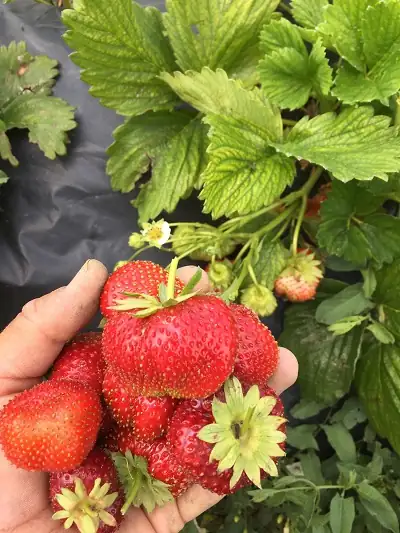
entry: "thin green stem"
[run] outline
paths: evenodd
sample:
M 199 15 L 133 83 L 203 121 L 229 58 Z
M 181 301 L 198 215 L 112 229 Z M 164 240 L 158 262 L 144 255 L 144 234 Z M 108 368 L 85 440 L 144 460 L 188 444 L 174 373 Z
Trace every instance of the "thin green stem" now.
M 292 11 L 290 7 L 286 5 L 286 4 L 283 0 L 281 3 L 280 1 L 279 7 L 281 10 L 289 14 L 290 15 L 292 15 Z
M 396 104 L 394 120 L 394 125 L 396 126 L 400 126 L 400 94 L 396 99 Z
M 175 257 L 171 262 L 170 264 L 168 277 L 167 292 L 167 298 L 169 299 L 173 299 L 175 295 L 175 284 L 176 276 L 179 260 L 179 259 Z
M 292 215 L 297 205 L 293 205 L 284 211 L 268 224 L 257 231 L 254 235 L 255 238 L 259 238 L 272 230 L 283 222 Z
M 275 234 L 271 242 L 277 242 L 287 229 L 291 221 L 289 220 L 287 220 L 282 226 L 279 231 Z
M 339 485 L 323 485 L 317 486 L 316 484 L 313 488 L 313 486 L 308 486 L 294 487 L 278 489 L 274 491 L 275 493 L 284 492 L 289 492 L 299 490 L 346 490 L 346 487 Z M 300 483 L 301 479 L 299 479 Z
M 301 227 L 303 222 L 305 213 L 307 208 L 307 204 L 308 198 L 305 194 L 302 199 L 301 207 L 299 213 L 296 224 L 293 236 L 292 244 L 291 249 L 293 257 L 297 254 L 299 235 L 300 236 Z
M 228 228 L 233 225 L 237 225 L 239 227 L 254 219 L 275 209 L 282 205 L 285 200 L 281 199 L 280 200 L 269 205 L 255 212 L 248 215 L 243 215 L 229 220 L 224 223 L 219 228 L 226 233 L 229 233 L 229 231 L 225 231 L 225 228 Z
M 297 123 L 297 121 L 289 119 L 282 118 L 282 122 L 284 125 L 291 126 L 295 126 Z
M 123 507 L 122 506 L 121 513 L 124 516 L 129 509 L 139 490 L 141 485 L 141 476 L 137 475 L 135 478 L 133 485 L 128 494 Z
M 153 245 L 149 245 L 144 247 L 138 250 L 133 254 L 129 257 L 128 261 L 132 261 L 133 260 L 137 257 L 143 252 L 145 251 L 153 248 Z
M 258 285 L 258 283 L 254 270 L 251 265 L 249 265 L 248 270 L 250 276 L 252 280 L 255 285 Z

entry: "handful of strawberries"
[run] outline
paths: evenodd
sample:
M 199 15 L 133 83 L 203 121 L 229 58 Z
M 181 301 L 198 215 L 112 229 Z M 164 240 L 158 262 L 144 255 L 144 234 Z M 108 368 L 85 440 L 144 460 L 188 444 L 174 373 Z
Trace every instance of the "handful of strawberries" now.
M 147 512 L 170 501 L 196 483 L 218 494 L 228 494 L 253 483 L 259 487 L 263 477 L 278 474 L 276 460 L 284 455 L 285 423 L 281 401 L 266 384 L 278 365 L 278 347 L 272 335 L 255 314 L 242 305 L 227 304 L 215 294 L 201 294 L 195 290 L 201 276 L 200 270 L 186 286 L 176 278 L 177 260 L 173 260 L 168 271 L 157 265 L 146 261 L 131 262 L 116 270 L 108 279 L 101 298 L 101 310 L 105 320 L 103 333 L 82 334 L 66 346 L 55 363 L 49 379 L 14 398 L 0 413 L 0 443 L 8 460 L 22 469 L 50 472 L 49 493 L 55 520 L 62 520 L 66 529 L 75 524 L 81 533 L 110 533 L 116 530 L 130 506 L 143 506 Z

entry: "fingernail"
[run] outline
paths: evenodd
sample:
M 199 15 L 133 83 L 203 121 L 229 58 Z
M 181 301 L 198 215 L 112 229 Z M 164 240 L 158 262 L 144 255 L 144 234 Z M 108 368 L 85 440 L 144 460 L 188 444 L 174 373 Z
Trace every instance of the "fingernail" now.
M 91 261 L 93 260 L 89 259 L 84 264 L 75 276 L 68 285 L 69 288 L 73 287 L 80 284 L 83 278 L 85 278 L 90 269 Z

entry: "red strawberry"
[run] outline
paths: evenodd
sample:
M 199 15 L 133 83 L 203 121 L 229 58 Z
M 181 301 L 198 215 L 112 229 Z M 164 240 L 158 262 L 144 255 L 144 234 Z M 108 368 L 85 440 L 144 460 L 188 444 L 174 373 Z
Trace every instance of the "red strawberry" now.
M 332 183 L 322 184 L 317 194 L 311 198 L 308 199 L 307 204 L 307 209 L 305 215 L 306 218 L 314 218 L 319 216 L 320 212 L 321 204 L 327 199 L 328 195 L 332 188 Z
M 88 333 L 80 335 L 70 344 L 65 347 L 55 362 L 50 379 L 68 379 L 77 381 L 90 386 L 100 393 L 101 393 L 104 370 L 104 365 L 101 350 L 101 333 Z
M 0 441 L 7 459 L 18 467 L 28 470 L 55 472 L 69 470 L 81 464 L 95 444 L 102 417 L 101 406 L 99 396 L 93 389 L 74 381 L 62 380 L 50 380 L 20 394 L 8 403 L 0 413 Z
M 121 510 L 123 503 L 123 495 L 113 461 L 100 449 L 96 447 L 79 467 L 68 472 L 60 473 L 54 473 L 50 475 L 50 502 L 55 513 L 52 518 L 55 520 L 64 520 L 65 526 L 75 524 L 80 532 L 85 533 L 89 531 L 100 533 L 111 533 L 117 530 L 118 526 L 122 520 Z
M 233 318 L 227 305 L 215 296 L 202 296 L 198 295 L 172 306 L 161 308 L 147 318 L 139 318 L 124 312 L 108 321 L 103 332 L 103 353 L 108 364 L 114 369 L 119 368 L 127 377 L 131 386 L 139 394 L 146 396 L 163 396 L 167 395 L 177 398 L 205 397 L 217 390 L 232 372 L 236 349 L 236 334 Z
M 167 429 L 175 407 L 176 400 L 168 396 L 162 397 L 153 397 L 135 396 L 132 392 L 126 380 L 111 369 L 107 369 L 103 385 L 103 394 L 112 412 L 115 419 L 120 426 L 129 425 L 134 428 L 134 432 L 137 438 L 150 441 L 162 435 Z
M 155 478 L 167 484 L 172 495 L 176 498 L 186 490 L 187 490 L 192 483 L 192 479 L 183 469 L 180 463 L 180 459 L 174 455 L 168 442 L 164 438 L 153 443 L 147 457 L 149 473 Z
M 282 449 L 285 436 L 283 432 L 284 424 L 282 404 L 272 389 L 265 387 L 251 387 L 244 398 L 239 381 L 235 378 L 225 383 L 224 394 L 218 393 L 218 398 L 226 397 L 226 404 L 219 399 L 214 399 L 211 407 L 210 401 L 192 400 L 183 401 L 175 411 L 167 438 L 182 466 L 195 482 L 200 483 L 203 487 L 219 494 L 228 494 L 253 483 L 260 487 L 260 479 L 267 474 L 277 475 L 276 461 L 278 457 L 284 455 Z
M 168 485 L 169 490 L 174 497 L 178 496 L 188 488 L 192 484 L 191 479 L 181 467 L 179 459 L 173 454 L 170 446 L 165 438 L 158 439 L 151 443 L 137 439 L 131 430 L 125 428 L 119 431 L 118 445 L 120 450 L 125 455 L 129 450 L 133 455 L 142 457 L 147 460 L 148 468 L 148 472 L 156 479 Z
M 166 284 L 168 279 L 168 272 L 160 266 L 148 261 L 133 261 L 119 268 L 111 274 L 106 283 L 100 301 L 100 308 L 104 317 L 109 318 L 118 313 L 109 308 L 115 305 L 117 301 L 125 298 L 123 292 L 137 293 L 149 295 L 154 297 L 158 296 L 159 287 L 161 283 Z M 177 278 L 175 281 L 175 288 L 178 293 L 183 289 L 184 284 Z
M 285 268 L 275 281 L 275 291 L 278 296 L 284 297 L 293 302 L 302 302 L 310 300 L 315 297 L 317 288 L 323 275 L 320 266 L 321 262 L 315 259 L 315 254 L 308 249 L 303 249 L 294 256 L 289 259 Z
M 235 323 L 238 335 L 238 341 L 234 371 L 234 375 L 243 383 L 247 383 L 265 385 L 269 379 L 276 371 L 279 359 L 279 355 L 278 346 L 271 332 L 265 325 L 261 323 L 256 314 L 246 307 L 242 305 L 232 304 L 230 307 Z

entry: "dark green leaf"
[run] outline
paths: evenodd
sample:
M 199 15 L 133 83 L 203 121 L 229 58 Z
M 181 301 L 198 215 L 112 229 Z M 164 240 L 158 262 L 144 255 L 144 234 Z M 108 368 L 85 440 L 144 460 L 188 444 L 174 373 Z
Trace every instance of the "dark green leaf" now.
M 342 257 L 346 260 L 359 265 L 364 265 L 369 258 L 378 266 L 386 262 L 390 263 L 394 258 L 400 255 L 400 219 L 376 211 L 381 204 L 383 199 L 372 194 L 363 187 L 355 182 L 344 184 L 334 180 L 332 191 L 321 207 L 321 222 L 318 233 L 318 239 L 319 245 L 331 254 Z
M 373 456 L 372 460 L 371 461 L 367 466 L 368 474 L 368 480 L 371 484 L 372 483 L 376 482 L 379 477 L 382 473 L 384 465 L 384 461 L 382 455 L 379 451 L 376 451 Z
M 299 382 L 301 389 L 302 397 L 330 406 L 348 392 L 353 378 L 356 363 L 358 359 L 362 334 L 361 328 L 357 328 L 345 335 L 338 337 L 329 332 L 325 326 L 318 323 L 315 319 L 315 311 L 319 301 L 293 306 L 286 311 L 284 330 L 280 338 L 280 343 L 294 352 L 299 360 Z
M 355 516 L 355 507 L 353 498 L 344 498 L 337 493 L 331 501 L 330 510 L 330 522 L 332 533 L 352 533 L 352 527 Z
M 357 370 L 356 380 L 359 396 L 364 406 L 370 422 L 381 436 L 387 438 L 396 451 L 400 453 L 400 347 L 396 345 L 382 344 L 370 337 L 363 347 L 364 352 L 360 360 Z
M 334 414 L 331 418 L 331 422 L 336 423 L 341 423 L 349 430 L 353 429 L 357 425 L 366 421 L 366 415 L 360 402 L 358 398 L 352 397 L 345 401 L 341 409 Z
M 340 257 L 334 255 L 330 255 L 325 261 L 325 266 L 331 270 L 339 272 L 350 272 L 360 270 L 359 266 L 353 264 L 347 261 Z M 378 180 L 381 181 L 383 180 Z
M 320 460 L 317 454 L 312 450 L 310 450 L 306 453 L 302 453 L 300 456 L 301 466 L 305 477 L 317 485 L 324 485 L 325 481 L 322 473 Z
M 326 408 L 326 405 L 321 404 L 314 401 L 305 399 L 301 399 L 291 410 L 291 415 L 295 418 L 301 420 L 306 419 L 312 417 L 316 415 Z
M 313 434 L 316 429 L 316 425 L 304 425 L 306 424 L 295 427 L 287 427 L 287 444 L 296 448 L 300 450 L 311 449 L 318 450 L 318 445 Z
M 396 514 L 387 499 L 374 487 L 370 485 L 365 481 L 356 488 L 361 502 L 370 514 L 384 527 L 394 533 L 399 533 L 399 523 Z
M 355 444 L 351 434 L 342 423 L 337 423 L 332 425 L 323 425 L 322 427 L 325 432 L 330 443 L 341 461 L 355 463 L 357 454 Z
M 399 281 L 400 277 L 400 260 L 396 260 L 392 264 L 385 267 L 376 273 L 377 281 L 377 288 L 373 298 L 380 306 L 380 315 L 383 320 L 383 324 L 390 332 L 394 334 L 396 338 L 400 339 L 400 285 Z

